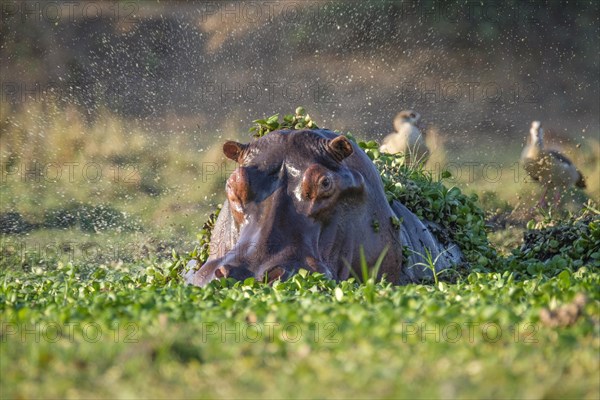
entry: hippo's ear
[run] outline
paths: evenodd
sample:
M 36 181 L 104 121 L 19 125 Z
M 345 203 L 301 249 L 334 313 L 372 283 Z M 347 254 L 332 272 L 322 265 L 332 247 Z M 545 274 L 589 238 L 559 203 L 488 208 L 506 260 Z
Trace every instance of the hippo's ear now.
M 240 143 L 233 141 L 227 141 L 223 146 L 223 152 L 225 156 L 234 161 L 239 162 L 241 155 L 248 145 Z
M 348 139 L 344 136 L 338 136 L 327 143 L 328 150 L 331 155 L 338 161 L 342 161 L 353 153 L 353 149 L 352 145 Z

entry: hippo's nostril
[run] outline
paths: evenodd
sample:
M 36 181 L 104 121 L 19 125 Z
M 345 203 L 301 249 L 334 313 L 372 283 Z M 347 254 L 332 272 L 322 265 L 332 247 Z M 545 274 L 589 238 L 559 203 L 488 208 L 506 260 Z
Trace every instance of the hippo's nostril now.
M 271 283 L 278 279 L 282 279 L 285 273 L 285 269 L 279 266 L 276 266 L 267 271 L 266 276 L 267 283 Z
M 250 270 L 245 267 L 237 265 L 224 264 L 218 267 L 214 272 L 216 279 L 227 278 L 231 278 L 235 280 L 241 281 L 254 276 L 254 275 Z
M 222 267 L 218 267 L 215 271 L 215 275 L 217 279 L 226 278 L 227 278 L 228 274 L 228 269 L 224 266 L 220 266 Z

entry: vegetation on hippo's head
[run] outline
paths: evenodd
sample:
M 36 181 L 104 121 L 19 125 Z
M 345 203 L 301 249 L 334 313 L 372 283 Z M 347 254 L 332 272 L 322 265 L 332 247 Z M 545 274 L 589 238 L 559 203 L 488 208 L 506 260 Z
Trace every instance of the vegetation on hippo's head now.
M 303 107 L 297 107 L 294 114 L 285 114 L 282 121 L 279 120 L 279 113 L 265 119 L 259 119 L 252 121 L 255 125 L 249 129 L 249 132 L 254 132 L 253 137 L 261 137 L 275 130 L 288 129 L 292 130 L 311 129 L 316 129 L 320 128 L 316 124 L 306 112 Z

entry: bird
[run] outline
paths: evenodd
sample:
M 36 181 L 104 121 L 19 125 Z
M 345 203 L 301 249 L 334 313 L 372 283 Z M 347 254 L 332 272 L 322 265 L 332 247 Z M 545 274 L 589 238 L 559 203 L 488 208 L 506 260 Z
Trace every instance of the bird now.
M 383 141 L 379 151 L 392 154 L 399 153 L 403 153 L 407 164 L 416 163 L 425 163 L 429 157 L 430 152 L 425 142 L 424 136 L 417 125 L 421 117 L 420 114 L 412 110 L 404 110 L 397 114 L 394 120 L 393 124 L 396 131 L 386 136 Z
M 530 139 L 529 143 L 523 150 L 521 156 L 521 162 L 524 169 L 532 179 L 540 183 L 545 188 L 539 203 L 539 205 L 545 205 L 545 198 L 549 189 L 554 190 L 554 199 L 556 204 L 560 199 L 560 193 L 565 190 L 574 186 L 584 189 L 586 186 L 584 178 L 582 174 L 568 158 L 560 152 L 553 150 L 546 150 L 544 147 L 544 130 L 540 121 L 532 121 L 530 129 Z

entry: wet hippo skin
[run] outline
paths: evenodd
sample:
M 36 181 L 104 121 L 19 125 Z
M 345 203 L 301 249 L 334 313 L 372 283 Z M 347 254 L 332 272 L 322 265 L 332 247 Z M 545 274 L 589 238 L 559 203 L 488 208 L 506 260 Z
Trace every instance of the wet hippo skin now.
M 344 280 L 354 275 L 360 276 L 360 249 L 363 248 L 368 266 L 374 266 L 380 254 L 385 253 L 378 275 L 385 275 L 389 281 L 400 284 L 418 281 L 432 273 L 421 265 L 427 247 L 436 263 L 436 270 L 448 268 L 461 261 L 461 253 L 457 246 L 451 244 L 444 246 L 435 238 L 428 227 L 429 223 L 421 221 L 398 201 L 390 205 L 386 199 L 380 177 L 374 164 L 358 146 L 346 138 L 328 130 L 273 131 L 247 145 L 228 140 L 223 147 L 224 154 L 239 164 L 226 183 L 227 197 L 213 230 L 210 246 L 210 255 L 205 264 L 199 267 L 192 260 L 185 275 L 187 283 L 202 286 L 215 279 L 229 277 L 240 280 L 250 277 L 268 281 L 288 278 L 301 268 L 322 273 L 331 279 Z M 408 246 L 410 255 L 403 263 L 403 245 Z M 400 229 L 392 223 L 392 216 L 402 220 Z M 380 226 L 374 229 L 374 220 Z

